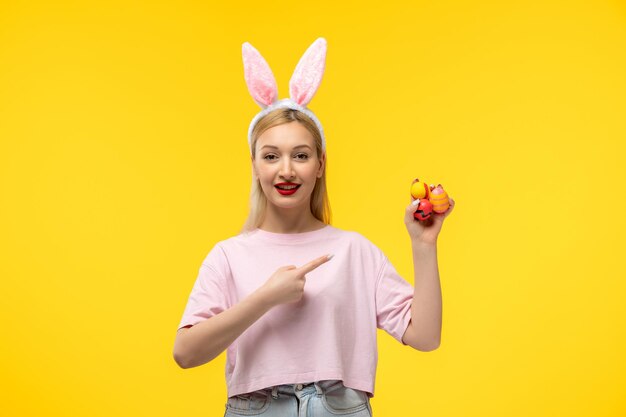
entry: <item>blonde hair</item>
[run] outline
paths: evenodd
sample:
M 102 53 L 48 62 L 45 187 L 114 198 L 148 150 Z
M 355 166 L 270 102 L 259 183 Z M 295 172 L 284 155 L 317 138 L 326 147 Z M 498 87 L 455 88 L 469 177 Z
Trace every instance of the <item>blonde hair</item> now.
M 267 130 L 275 126 L 288 123 L 295 121 L 303 125 L 312 135 L 314 139 L 317 156 L 320 161 L 322 157 L 322 146 L 321 135 L 314 122 L 307 116 L 303 113 L 297 110 L 288 108 L 279 108 L 269 113 L 259 120 L 255 126 L 251 134 L 251 145 L 253 152 L 253 158 L 256 158 L 256 144 L 260 136 Z M 263 191 L 259 180 L 253 178 L 251 187 L 250 198 L 250 208 L 248 217 L 239 233 L 252 231 L 260 226 L 265 216 L 267 205 L 267 199 Z M 311 211 L 314 217 L 326 224 L 331 224 L 331 210 L 327 192 L 326 177 L 327 157 L 326 159 L 322 175 L 317 181 L 311 195 L 310 206 Z

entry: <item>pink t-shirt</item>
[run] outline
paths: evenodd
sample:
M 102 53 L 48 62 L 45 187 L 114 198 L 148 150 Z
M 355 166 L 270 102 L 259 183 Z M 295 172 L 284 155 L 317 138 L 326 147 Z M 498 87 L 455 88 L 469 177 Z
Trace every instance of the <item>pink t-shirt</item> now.
M 304 233 L 282 234 L 256 229 L 216 243 L 201 265 L 178 328 L 196 324 L 228 309 L 263 285 L 279 267 L 289 265 L 301 266 L 320 256 L 334 254 L 333 258 L 307 274 L 303 298 L 299 301 L 275 306 L 249 327 L 228 347 L 225 373 L 229 397 L 281 384 L 304 383 L 331 379 L 342 380 L 345 386 L 363 391 L 373 398 L 377 361 L 377 328 L 383 329 L 401 343 L 403 335 L 409 323 L 414 287 L 401 277 L 381 250 L 358 232 L 346 231 L 327 225 L 321 229 Z

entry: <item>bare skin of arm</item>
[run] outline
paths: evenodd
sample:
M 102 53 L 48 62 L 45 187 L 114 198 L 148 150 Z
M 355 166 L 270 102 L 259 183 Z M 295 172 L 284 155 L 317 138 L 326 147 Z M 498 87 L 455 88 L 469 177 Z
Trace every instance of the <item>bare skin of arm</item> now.
M 244 299 L 237 304 L 219 314 L 201 322 L 189 328 L 182 328 L 178 330 L 174 346 L 174 359 L 181 368 L 191 368 L 210 362 L 222 352 L 251 325 L 266 313 L 272 306 L 261 288 Z
M 292 265 L 281 267 L 267 280 L 265 284 L 230 308 L 189 328 L 182 328 L 178 330 L 175 341 L 173 354 L 175 362 L 182 368 L 191 368 L 210 362 L 225 350 L 248 328 L 272 308 L 279 304 L 298 301 L 303 297 L 306 279 L 305 274 L 316 268 L 329 260 L 328 256 L 322 256 L 298 268 Z

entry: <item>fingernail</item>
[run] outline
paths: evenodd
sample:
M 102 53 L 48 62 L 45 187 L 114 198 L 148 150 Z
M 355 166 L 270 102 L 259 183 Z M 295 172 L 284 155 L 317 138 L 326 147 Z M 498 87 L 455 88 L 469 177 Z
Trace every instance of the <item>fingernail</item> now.
M 421 200 L 417 199 L 411 203 L 414 207 L 415 206 L 419 204 L 420 201 Z
M 334 254 L 329 254 L 331 255 L 327 255 L 328 260 L 332 259 L 334 256 Z

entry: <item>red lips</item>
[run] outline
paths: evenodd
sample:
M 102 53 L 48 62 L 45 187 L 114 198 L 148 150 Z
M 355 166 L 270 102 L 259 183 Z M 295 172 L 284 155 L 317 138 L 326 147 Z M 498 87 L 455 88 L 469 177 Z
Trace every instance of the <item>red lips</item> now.
M 301 184 L 289 183 L 280 183 L 275 185 L 275 187 L 279 194 L 284 195 L 282 196 L 290 195 L 294 194 L 299 188 Z M 288 189 L 280 188 L 280 186 L 295 186 L 294 188 Z

